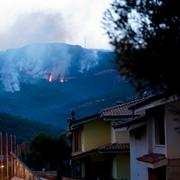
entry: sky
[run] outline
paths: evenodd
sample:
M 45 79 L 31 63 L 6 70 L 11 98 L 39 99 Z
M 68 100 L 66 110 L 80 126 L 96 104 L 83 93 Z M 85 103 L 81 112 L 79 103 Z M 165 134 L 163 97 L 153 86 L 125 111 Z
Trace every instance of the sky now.
M 4 50 L 10 48 L 22 47 L 22 46 L 33 43 L 54 42 L 62 42 L 72 44 L 77 44 L 89 48 L 97 48 L 110 49 L 109 40 L 107 35 L 105 31 L 102 26 L 102 19 L 103 13 L 110 4 L 111 0 L 0 0 L 0 50 Z

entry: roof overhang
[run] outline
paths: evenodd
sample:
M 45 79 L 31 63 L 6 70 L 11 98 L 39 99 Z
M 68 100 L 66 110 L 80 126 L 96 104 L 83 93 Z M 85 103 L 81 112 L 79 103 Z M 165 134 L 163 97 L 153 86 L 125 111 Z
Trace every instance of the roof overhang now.
M 153 169 L 158 168 L 164 166 L 166 166 L 168 164 L 168 160 L 166 159 L 165 155 L 161 154 L 149 154 L 145 155 L 136 159 L 143 165 L 149 168 Z
M 72 159 L 77 159 L 85 157 L 90 155 L 96 152 L 96 150 L 94 149 L 89 151 L 84 152 L 80 152 L 72 153 L 71 156 Z
M 95 120 L 100 119 L 100 114 L 93 114 L 95 115 L 88 116 L 81 119 L 76 120 L 72 123 L 71 128 L 72 130 L 75 129 L 79 128 L 80 126 L 91 121 Z
M 72 153 L 71 158 L 73 159 L 77 159 L 89 156 L 95 154 L 114 154 L 125 153 L 129 152 L 130 148 L 129 144 L 127 143 L 118 144 L 120 143 L 115 143 L 113 144 L 109 144 L 102 146 L 96 148 L 88 151 L 82 152 L 80 152 Z
M 144 120 L 143 122 L 139 122 L 135 124 L 130 125 L 128 128 L 129 131 L 142 127 L 146 125 L 146 122 Z
M 158 106 L 164 105 L 168 103 L 170 103 L 176 101 L 180 99 L 180 97 L 175 95 L 167 97 L 165 97 L 162 95 L 157 95 L 159 96 L 154 96 L 150 97 L 143 101 L 138 104 L 135 105 L 130 107 L 130 109 L 134 110 L 134 113 L 136 113 L 144 111 L 148 109 L 154 108 Z
M 120 121 L 125 122 L 129 120 L 131 118 L 135 116 L 139 116 L 137 115 L 132 115 L 134 114 L 130 115 L 126 115 L 112 116 L 100 116 L 102 117 L 104 121 Z
M 134 130 L 134 127 L 138 126 L 138 127 L 143 125 L 146 124 L 145 117 L 145 115 L 137 117 L 135 117 L 130 119 L 125 122 L 121 122 L 118 124 L 115 123 L 113 126 L 114 129 L 118 129 L 125 128 L 125 127 L 129 130 L 133 128 Z
M 124 121 L 128 120 L 129 117 L 117 116 L 105 116 L 103 117 L 102 117 L 104 121 Z

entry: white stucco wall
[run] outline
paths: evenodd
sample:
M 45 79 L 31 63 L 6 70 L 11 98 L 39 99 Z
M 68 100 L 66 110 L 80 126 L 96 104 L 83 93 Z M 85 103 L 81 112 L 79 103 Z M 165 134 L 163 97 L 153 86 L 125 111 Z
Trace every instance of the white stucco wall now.
M 147 180 L 148 178 L 148 168 L 147 168 L 140 163 L 136 158 L 137 158 L 148 153 L 148 143 L 147 138 L 146 127 L 142 127 L 144 128 L 140 129 L 142 133 L 142 135 L 140 139 L 136 139 L 134 135 L 133 131 L 134 130 L 130 131 L 130 149 L 131 149 L 130 154 L 130 158 L 131 166 L 130 164 L 131 170 L 131 180 Z
M 168 104 L 165 107 L 165 123 L 166 141 L 167 146 L 166 150 L 166 154 L 167 158 L 172 159 L 180 158 L 180 129 L 175 129 L 178 127 L 180 127 L 180 102 L 176 102 Z
M 116 143 L 115 130 L 112 126 L 111 129 L 111 143 Z
M 112 126 L 111 131 L 111 143 L 127 143 L 131 142 L 129 140 L 129 130 L 128 132 L 127 128 L 124 128 L 114 129 Z
M 142 132 L 140 140 L 135 138 L 133 130 L 130 131 L 130 146 L 131 152 L 130 150 L 131 174 L 131 180 L 147 180 L 148 178 L 148 168 L 144 166 L 141 162 L 137 161 L 137 158 L 150 153 L 158 153 L 165 154 L 168 159 L 180 159 L 180 102 L 175 101 L 165 105 L 164 119 L 165 129 L 165 145 L 160 145 L 156 144 L 155 139 L 155 123 L 154 125 L 155 120 L 151 114 L 151 112 L 147 114 L 146 128 L 141 128 Z
M 118 178 L 117 173 L 118 169 L 117 171 L 117 159 L 115 156 L 112 161 L 112 176 L 115 180 L 116 179 Z

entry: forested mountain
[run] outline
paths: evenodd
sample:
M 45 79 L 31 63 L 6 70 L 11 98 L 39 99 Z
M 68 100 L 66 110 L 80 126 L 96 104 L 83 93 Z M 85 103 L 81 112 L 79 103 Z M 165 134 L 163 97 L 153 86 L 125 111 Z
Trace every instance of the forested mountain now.
M 110 51 L 93 49 L 87 49 L 80 46 L 56 43 L 49 43 L 45 44 L 35 44 L 16 49 L 9 49 L 0 53 L 0 112 L 5 112 L 25 118 L 31 119 L 61 127 L 66 127 L 66 120 L 69 116 L 72 110 L 76 111 L 77 118 L 90 115 L 99 111 L 103 108 L 113 105 L 118 101 L 124 101 L 130 98 L 134 95 L 134 91 L 125 80 L 122 79 L 116 70 L 113 62 L 114 58 L 114 54 Z

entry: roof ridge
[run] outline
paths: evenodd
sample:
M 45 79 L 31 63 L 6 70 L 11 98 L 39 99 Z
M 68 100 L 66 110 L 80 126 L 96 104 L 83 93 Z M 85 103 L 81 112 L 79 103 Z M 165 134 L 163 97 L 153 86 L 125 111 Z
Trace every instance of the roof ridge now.
M 142 98 L 138 98 L 140 99 L 135 99 L 128 101 L 125 102 L 121 104 L 116 105 L 109 107 L 106 108 L 102 110 L 102 112 L 106 112 L 107 111 L 115 108 L 122 107 L 129 104 L 135 103 L 142 100 Z

